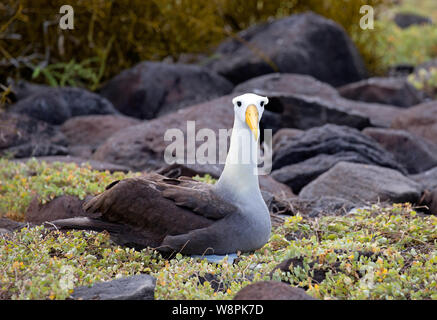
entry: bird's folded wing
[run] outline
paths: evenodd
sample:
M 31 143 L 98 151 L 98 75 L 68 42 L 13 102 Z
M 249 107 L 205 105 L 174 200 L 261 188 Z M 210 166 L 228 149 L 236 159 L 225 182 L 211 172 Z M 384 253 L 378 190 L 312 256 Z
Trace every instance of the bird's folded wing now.
M 100 212 L 104 220 L 111 222 L 126 223 L 133 225 L 145 227 L 151 230 L 156 229 L 176 234 L 187 232 L 191 230 L 205 227 L 209 225 L 215 220 L 222 218 L 237 211 L 237 207 L 231 203 L 223 200 L 220 196 L 214 193 L 212 186 L 207 184 L 183 177 L 176 179 L 170 179 L 158 174 L 149 174 L 144 176 L 116 181 L 107 186 L 105 191 L 85 203 L 83 207 L 86 212 Z
M 188 232 L 194 229 L 203 228 L 211 224 L 213 220 L 176 205 L 175 201 L 162 196 L 165 189 L 165 185 L 162 181 L 165 177 L 159 175 L 153 176 L 147 175 L 142 177 L 129 178 L 110 184 L 104 192 L 84 203 L 83 207 L 86 212 L 91 213 L 101 213 L 103 221 L 127 224 L 135 228 L 147 230 L 150 232 L 162 234 L 179 234 Z
M 190 209 L 192 212 L 210 219 L 218 220 L 237 211 L 237 207 L 230 202 L 226 201 L 215 192 L 211 185 L 190 179 L 186 177 L 181 177 L 178 179 L 174 179 L 164 178 L 159 181 L 159 185 L 162 192 L 162 196 L 173 201 L 178 206 Z

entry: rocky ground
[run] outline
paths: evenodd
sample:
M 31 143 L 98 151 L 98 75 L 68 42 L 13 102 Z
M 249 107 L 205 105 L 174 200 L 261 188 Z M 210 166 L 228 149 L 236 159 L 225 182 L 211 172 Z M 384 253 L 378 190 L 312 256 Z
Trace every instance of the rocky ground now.
M 15 103 L 0 115 L 0 205 L 0 276 L 0 297 L 5 298 L 87 298 L 90 293 L 74 287 L 139 273 L 154 276 L 135 281 L 139 287 L 123 286 L 131 289 L 125 292 L 91 293 L 102 298 L 233 298 L 238 291 L 250 283 L 262 280 L 279 280 L 304 289 L 311 297 L 330 299 L 437 299 L 436 257 L 437 167 L 437 101 L 426 92 L 415 89 L 406 75 L 369 77 L 358 51 L 343 29 L 333 22 L 313 13 L 304 13 L 252 27 L 238 34 L 247 45 L 230 38 L 219 46 L 214 57 L 197 65 L 145 61 L 117 75 L 97 92 L 72 87 L 56 88 L 24 82 L 13 84 Z M 186 134 L 186 121 L 196 120 L 196 130 L 232 128 L 233 119 L 232 98 L 244 92 L 252 92 L 270 97 L 261 124 L 263 129 L 273 129 L 273 161 L 271 175 L 260 177 L 260 186 L 271 211 L 275 227 L 270 243 L 255 253 L 242 255 L 236 262 L 217 265 L 180 256 L 166 262 L 149 250 L 138 252 L 112 245 L 105 234 L 74 232 L 60 234 L 29 227 L 60 218 L 83 215 L 81 204 L 85 198 L 98 193 L 113 180 L 153 170 L 172 177 L 183 175 L 198 176 L 213 182 L 221 173 L 221 165 L 168 165 L 162 160 L 165 148 L 164 133 L 168 128 L 179 128 Z M 278 297 L 310 298 L 299 290 L 278 288 Z M 410 20 L 399 15 L 396 22 L 405 26 Z M 251 47 L 263 47 L 263 55 L 258 54 Z M 121 286 L 115 283 L 106 287 L 114 291 Z M 236 297 L 250 297 L 250 289 Z M 392 203 L 409 203 L 400 207 Z M 90 269 L 83 273 L 81 266 Z

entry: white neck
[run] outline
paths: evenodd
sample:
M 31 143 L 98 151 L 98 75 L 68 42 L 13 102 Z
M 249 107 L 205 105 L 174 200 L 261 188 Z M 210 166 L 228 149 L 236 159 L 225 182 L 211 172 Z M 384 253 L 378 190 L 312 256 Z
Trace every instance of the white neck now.
M 262 199 L 261 193 L 259 187 L 257 162 L 258 144 L 254 136 L 246 124 L 242 122 L 235 116 L 230 145 L 224 169 L 216 185 L 216 188 L 234 198 L 238 198 L 240 194 L 249 194 L 253 197 L 258 197 Z

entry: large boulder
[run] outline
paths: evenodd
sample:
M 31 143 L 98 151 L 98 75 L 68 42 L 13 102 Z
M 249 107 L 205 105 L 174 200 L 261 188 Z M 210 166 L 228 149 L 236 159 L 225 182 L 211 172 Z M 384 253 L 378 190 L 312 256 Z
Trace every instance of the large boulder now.
M 437 145 L 436 145 L 421 137 L 403 130 L 388 129 L 382 128 L 366 128 L 362 132 L 375 140 L 388 151 L 392 153 L 397 161 L 403 165 L 407 170 L 411 174 L 422 172 L 433 167 L 437 166 Z
M 50 89 L 51 87 L 47 85 L 39 84 L 26 81 L 21 79 L 19 80 L 8 79 L 8 85 L 10 85 L 15 100 L 20 100 L 25 98 L 31 95 L 42 92 L 44 90 Z
M 282 109 L 281 122 L 281 127 L 291 127 L 301 129 L 307 129 L 329 123 L 340 125 L 344 125 L 359 129 L 362 129 L 369 126 L 386 127 L 390 126 L 394 116 L 402 112 L 399 108 L 391 106 L 373 103 L 366 103 L 358 101 L 349 100 L 339 97 L 328 99 L 323 97 L 293 94 L 278 93 L 259 90 L 254 93 L 262 95 L 269 96 L 271 107 L 275 106 L 278 109 Z
M 66 136 L 69 147 L 69 154 L 89 158 L 98 146 L 102 143 L 109 137 L 116 132 L 127 127 L 139 124 L 141 121 L 137 119 L 120 115 L 90 115 L 88 116 L 84 116 L 74 117 L 64 122 L 60 128 L 62 133 Z
M 392 169 L 371 165 L 344 162 L 340 162 L 328 171 L 321 175 L 306 186 L 300 192 L 299 197 L 303 199 L 312 199 L 324 196 L 330 196 L 339 197 L 357 204 L 365 204 L 371 202 L 406 202 L 417 203 L 421 195 L 421 186 L 397 171 Z
M 346 99 L 340 96 L 336 89 L 311 77 L 297 74 L 277 74 L 273 73 L 255 78 L 238 85 L 233 92 L 251 92 L 269 97 L 269 102 L 266 107 L 266 111 L 273 113 L 262 119 L 261 123 L 266 128 L 276 129 L 281 128 L 293 128 L 306 129 L 329 123 L 349 126 L 362 129 L 368 126 L 389 127 L 394 116 L 403 110 L 397 107 L 383 104 L 364 102 Z
M 35 156 L 64 155 L 68 153 L 67 145 L 67 141 L 64 135 L 58 131 L 55 127 L 45 122 L 34 119 L 24 115 L 13 113 L 0 112 L 0 155 L 10 154 L 16 158 L 21 158 Z
M 278 181 L 289 186 L 295 194 L 299 193 L 302 188 L 323 173 L 327 171 L 339 162 L 344 161 L 358 163 L 372 164 L 372 161 L 368 158 L 359 153 L 346 151 L 333 154 L 319 154 L 301 162 L 284 166 L 272 172 L 272 177 Z
M 282 282 L 274 281 L 259 281 L 261 282 L 256 282 L 247 286 L 242 289 L 235 295 L 234 300 L 317 300 L 309 295 L 302 289 L 297 287 L 293 287 L 288 284 Z
M 408 81 L 406 77 L 391 77 L 387 78 L 379 77 L 366 79 L 355 83 L 347 84 L 337 89 L 340 95 L 348 99 L 372 103 L 378 103 L 392 105 L 402 107 L 409 107 L 423 102 L 426 98 L 423 93 L 414 88 Z
M 147 274 L 140 274 L 102 282 L 95 283 L 90 287 L 86 286 L 76 287 L 70 297 L 77 300 L 154 300 L 154 292 L 156 283 L 156 279 Z
M 241 83 L 234 88 L 233 92 L 237 92 L 241 93 L 252 92 L 258 90 L 262 90 L 274 92 L 280 92 L 292 94 L 297 94 L 313 96 L 317 96 L 325 98 L 330 98 L 339 96 L 337 90 L 328 84 L 320 81 L 311 76 L 307 75 L 291 73 L 271 73 L 253 78 Z
M 328 124 L 323 126 L 310 129 L 295 138 L 290 139 L 289 143 L 284 143 L 273 156 L 273 170 L 275 170 L 291 164 L 296 164 L 322 154 L 327 155 L 335 155 L 337 154 L 341 156 L 355 153 L 362 159 L 367 159 L 368 162 L 405 172 L 405 170 L 394 158 L 391 154 L 378 145 L 374 140 L 355 129 L 345 126 L 340 126 Z
M 132 68 L 122 72 L 109 81 L 102 89 L 100 93 L 105 97 L 109 99 L 119 111 L 126 115 L 142 119 L 150 119 L 170 113 L 185 107 L 210 100 L 232 92 L 233 85 L 227 80 L 206 68 L 194 65 L 176 64 L 170 64 L 159 62 L 147 62 L 140 63 Z
M 12 105 L 9 110 L 15 113 L 24 114 L 37 119 L 56 125 L 61 124 L 72 117 L 84 115 L 97 114 L 119 114 L 113 106 L 107 99 L 96 94 L 81 88 L 70 87 L 52 88 L 45 88 L 43 87 Z
M 272 213 L 279 216 L 288 215 L 298 215 L 314 218 L 312 217 L 331 216 L 342 216 L 347 214 L 359 205 L 355 204 L 348 200 L 333 196 L 324 196 L 311 199 L 303 199 L 298 197 L 294 197 L 285 199 L 277 199 L 272 206 Z
M 237 34 L 237 36 L 224 41 L 218 48 L 215 53 L 218 58 L 209 62 L 208 66 L 234 83 L 237 84 L 254 77 L 273 72 L 307 74 L 332 85 L 337 86 L 360 80 L 366 75 L 364 64 L 357 50 L 343 28 L 334 22 L 311 12 L 296 14 L 289 17 L 253 26 Z
M 409 178 L 415 181 L 421 185 L 422 189 L 430 191 L 436 188 L 437 188 L 437 166 L 426 171 L 416 174 L 409 175 Z
M 273 153 L 275 153 L 292 139 L 293 139 L 304 133 L 304 131 L 299 129 L 289 128 L 282 128 L 275 133 L 272 138 L 272 147 Z
M 437 100 L 424 103 L 414 106 L 403 111 L 399 114 L 395 116 L 393 121 L 391 127 L 395 129 L 402 129 L 410 132 L 416 135 L 427 139 L 436 144 L 437 144 Z
M 231 101 L 237 94 L 229 95 L 183 109 L 178 112 L 169 114 L 143 123 L 120 130 L 107 139 L 93 154 L 93 159 L 127 166 L 135 170 L 154 169 L 173 164 L 164 162 L 164 153 L 166 149 L 172 142 L 164 140 L 165 134 L 168 129 L 179 129 L 184 138 L 184 151 L 186 152 L 188 121 L 195 121 L 195 128 L 196 134 L 203 128 L 212 130 L 218 139 L 220 129 L 229 129 L 233 128 L 234 112 Z M 227 155 L 227 145 L 221 146 L 217 143 L 216 156 L 216 160 Z M 195 143 L 196 147 L 204 143 L 203 139 L 199 140 L 196 139 Z M 217 167 L 217 164 L 207 164 L 201 165 L 205 167 L 211 166 Z M 172 139 L 171 133 L 167 138 Z

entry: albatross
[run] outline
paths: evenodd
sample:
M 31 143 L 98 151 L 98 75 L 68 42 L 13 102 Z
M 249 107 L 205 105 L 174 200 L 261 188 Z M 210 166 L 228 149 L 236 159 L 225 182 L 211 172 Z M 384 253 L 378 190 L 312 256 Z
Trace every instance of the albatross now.
M 173 179 L 154 173 L 112 182 L 102 193 L 85 202 L 83 207 L 86 212 L 95 216 L 66 219 L 51 222 L 59 228 L 64 229 L 76 228 L 80 229 L 107 230 L 118 244 L 139 248 L 152 247 L 163 253 L 173 253 L 178 252 L 188 255 L 202 255 L 211 254 L 220 255 L 251 251 L 261 248 L 269 239 L 271 228 L 270 214 L 259 188 L 257 169 L 257 157 L 259 134 L 259 123 L 269 98 L 250 93 L 235 97 L 232 101 L 235 115 L 229 149 L 224 169 L 216 184 L 212 185 L 200 182 L 187 177 Z

